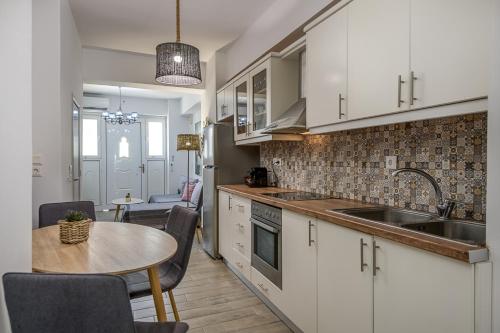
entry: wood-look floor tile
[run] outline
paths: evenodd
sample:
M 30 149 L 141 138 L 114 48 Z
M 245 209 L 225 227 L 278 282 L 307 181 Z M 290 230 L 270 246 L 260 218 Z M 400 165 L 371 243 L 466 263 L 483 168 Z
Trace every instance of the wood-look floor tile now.
M 262 303 L 220 260 L 213 260 L 195 243 L 193 247 L 188 269 L 182 282 L 173 290 L 181 320 L 188 323 L 190 327 L 189 333 L 228 333 L 232 332 L 257 333 L 280 333 L 291 332 L 267 306 Z M 156 313 L 151 295 L 131 301 L 134 317 L 138 321 L 156 321 Z M 164 301 L 169 320 L 173 320 L 172 308 L 169 301 L 168 295 L 164 292 Z

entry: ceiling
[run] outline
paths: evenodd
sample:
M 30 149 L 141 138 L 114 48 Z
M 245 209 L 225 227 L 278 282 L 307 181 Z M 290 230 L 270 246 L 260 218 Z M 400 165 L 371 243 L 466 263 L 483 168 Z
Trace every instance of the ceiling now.
M 175 91 L 158 90 L 146 89 L 131 87 L 122 87 L 122 96 L 143 98 L 164 99 L 184 98 L 197 99 L 201 99 L 199 95 L 192 94 L 186 93 L 182 93 Z M 117 86 L 94 84 L 84 84 L 83 89 L 84 93 L 92 94 L 107 95 L 119 95 L 119 87 Z
M 156 45 L 163 42 L 175 41 L 175 0 L 70 0 L 73 13 L 83 46 L 104 48 L 150 54 L 155 54 Z M 201 60 L 206 61 L 215 51 L 231 42 L 244 32 L 246 28 L 276 0 L 181 0 L 181 41 L 199 47 Z

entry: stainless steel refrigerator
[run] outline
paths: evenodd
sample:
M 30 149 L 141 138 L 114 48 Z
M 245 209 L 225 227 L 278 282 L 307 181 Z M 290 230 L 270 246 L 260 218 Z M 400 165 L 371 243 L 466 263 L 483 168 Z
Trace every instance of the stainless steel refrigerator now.
M 211 256 L 215 258 L 219 257 L 218 246 L 218 198 L 217 185 L 242 184 L 249 169 L 260 164 L 258 146 L 236 146 L 234 142 L 233 129 L 232 124 L 226 123 L 220 124 L 212 124 L 204 128 L 203 135 L 203 196 L 202 219 L 203 249 Z

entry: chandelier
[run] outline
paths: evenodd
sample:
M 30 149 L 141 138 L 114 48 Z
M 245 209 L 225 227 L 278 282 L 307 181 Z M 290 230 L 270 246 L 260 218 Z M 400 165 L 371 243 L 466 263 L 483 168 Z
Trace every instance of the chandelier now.
M 202 82 L 201 77 L 199 50 L 194 46 L 186 44 L 180 42 L 180 0 L 176 0 L 176 42 L 168 42 L 157 45 L 156 50 L 157 55 L 156 74 L 156 81 L 162 84 L 184 86 L 198 84 Z
M 113 124 L 124 124 L 128 125 L 132 124 L 136 122 L 139 116 L 137 112 L 128 113 L 124 113 L 122 109 L 122 98 L 121 87 L 119 87 L 119 91 L 120 101 L 119 107 L 117 111 L 113 113 L 108 112 L 104 112 L 103 111 L 102 116 L 106 123 Z

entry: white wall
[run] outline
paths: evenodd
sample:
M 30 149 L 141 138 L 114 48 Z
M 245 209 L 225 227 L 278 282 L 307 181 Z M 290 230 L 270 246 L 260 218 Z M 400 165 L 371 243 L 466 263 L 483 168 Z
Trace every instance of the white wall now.
M 495 0 L 494 8 L 492 12 L 493 21 L 492 32 L 493 30 L 491 61 L 488 121 L 488 150 L 487 167 L 488 171 L 487 178 L 487 241 L 490 251 L 490 256 L 493 263 L 493 332 L 500 332 L 500 223 L 500 207 L 499 203 L 500 193 L 500 153 L 498 148 L 500 145 L 500 0 Z
M 186 134 L 193 133 L 192 124 L 192 118 L 182 115 L 181 99 L 173 99 L 168 101 L 168 116 L 167 121 L 169 143 L 168 144 L 169 167 L 168 178 L 168 182 L 169 186 L 168 191 L 171 194 L 177 193 L 177 188 L 179 187 L 180 179 L 187 177 L 187 151 L 177 151 L 176 147 L 177 145 L 177 134 Z M 194 165 L 194 153 L 190 151 L 190 166 Z M 194 174 L 190 170 L 190 178 L 191 180 Z
M 226 81 L 248 65 L 305 22 L 315 14 L 330 3 L 332 0 L 276 0 L 238 39 L 224 49 L 227 60 L 226 67 L 223 71 L 217 71 L 217 75 L 223 75 Z
M 81 63 L 81 43 L 69 5 L 68 0 L 38 0 L 33 3 L 33 102 L 34 107 L 33 118 L 33 154 L 41 155 L 42 167 L 42 177 L 33 178 L 33 227 L 38 226 L 38 206 L 43 203 L 72 200 L 72 183 L 69 179 L 69 166 L 72 162 L 72 100 L 74 95 L 77 102 L 81 102 L 83 85 Z
M 201 109 L 201 118 L 203 122 L 207 120 L 211 122 L 216 122 L 216 99 L 217 81 L 217 77 L 221 77 L 220 76 L 217 71 L 216 60 L 217 52 L 207 61 L 206 66 L 205 90 L 202 96 Z
M 0 44 L 3 51 L 0 52 L 0 71 L 2 78 L 0 82 L 0 111 L 2 118 L 0 122 L 0 152 L 2 159 L 0 166 L 0 210 L 2 214 L 0 221 L 0 276 L 9 271 L 31 271 L 31 155 L 32 135 L 31 130 L 32 96 L 31 65 L 32 49 L 31 39 L 32 37 L 31 0 L 1 0 L 0 5 Z M 3 288 L 0 282 L 0 332 L 10 332 L 3 294 Z
M 83 79 L 87 83 L 123 82 L 158 85 L 155 80 L 156 68 L 156 57 L 151 55 L 120 51 L 92 48 L 83 48 Z M 205 65 L 202 61 L 201 66 L 202 79 L 204 82 L 205 72 Z M 204 89 L 204 83 L 191 87 L 193 88 Z

